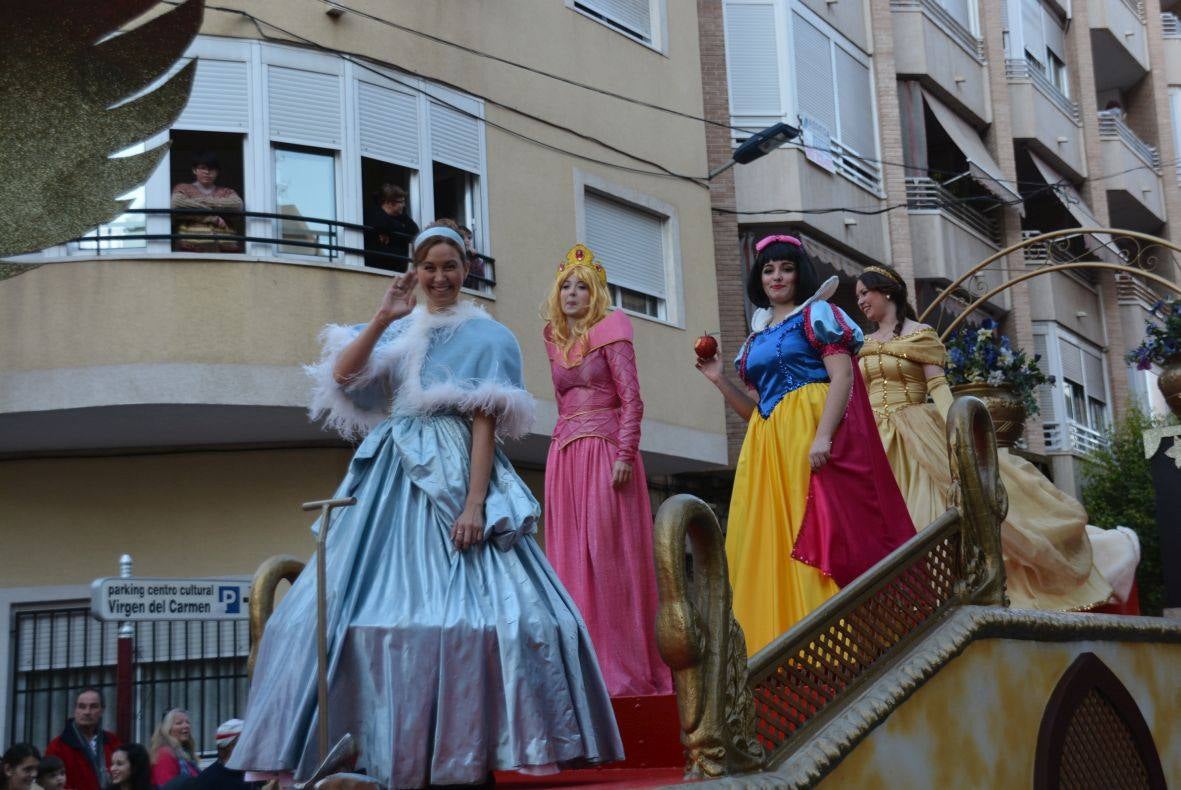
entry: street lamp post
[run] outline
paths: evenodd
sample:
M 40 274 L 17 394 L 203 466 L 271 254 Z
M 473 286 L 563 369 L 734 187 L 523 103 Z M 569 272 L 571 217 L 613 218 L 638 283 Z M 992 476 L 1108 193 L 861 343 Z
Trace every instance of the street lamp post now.
M 800 129 L 781 122 L 766 128 L 754 134 L 735 149 L 730 160 L 709 173 L 707 180 L 711 180 L 734 165 L 739 164 L 748 164 L 786 143 L 800 136 Z

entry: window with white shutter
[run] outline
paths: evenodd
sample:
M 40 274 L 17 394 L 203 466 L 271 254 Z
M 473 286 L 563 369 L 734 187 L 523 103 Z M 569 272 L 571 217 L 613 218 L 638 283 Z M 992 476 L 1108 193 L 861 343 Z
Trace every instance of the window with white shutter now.
M 793 13 L 793 56 L 798 113 L 817 120 L 830 130 L 838 130 L 836 114 L 836 98 L 830 38 L 799 14 Z
M 1046 64 L 1046 43 L 1043 29 L 1045 13 L 1040 0 L 1022 0 L 1022 37 L 1024 49 L 1027 57 L 1031 57 L 1044 72 Z
M 724 7 L 726 54 L 731 114 L 735 117 L 735 125 L 762 128 L 778 121 L 783 115 L 779 69 L 767 67 L 778 62 L 774 4 L 769 3 L 757 4 L 729 3 Z
M 1035 352 L 1042 355 L 1038 364 L 1043 373 L 1056 379 L 1056 386 L 1039 388 L 1038 395 L 1042 419 L 1046 426 L 1047 447 L 1051 450 L 1064 450 L 1083 455 L 1105 444 L 1104 434 L 1110 423 L 1110 412 L 1107 402 L 1103 354 L 1098 347 L 1068 332 L 1053 322 L 1037 322 L 1035 326 L 1034 342 Z
M 791 14 L 791 46 L 790 61 L 793 65 L 796 111 L 788 120 L 808 119 L 819 122 L 831 136 L 832 158 L 836 171 L 871 191 L 878 192 L 881 186 L 880 168 L 877 163 L 877 133 L 873 86 L 868 57 L 860 53 L 856 47 L 801 6 Z
M 414 94 L 359 81 L 357 95 L 360 146 L 362 156 L 414 168 L 418 168 L 419 154 L 418 100 Z
M 1048 386 L 1038 387 L 1037 393 L 1040 417 L 1043 422 L 1052 423 L 1057 422 L 1057 413 L 1054 390 Z M 1037 365 L 1040 371 L 1049 378 L 1056 375 L 1051 368 L 1048 350 L 1047 336 L 1043 334 L 1033 334 L 1035 354 L 1038 356 Z
M 468 172 L 479 172 L 481 163 L 481 123 L 479 119 L 446 105 L 431 101 L 429 105 L 431 144 L 431 157 L 433 161 L 440 162 Z
M 233 132 L 247 132 L 250 122 L 250 106 L 247 62 L 241 61 L 232 61 L 198 58 L 195 78 L 188 102 L 173 128 Z
M 234 254 L 319 256 L 360 265 L 376 245 L 366 239 L 382 237 L 365 220 L 386 185 L 406 191 L 406 215 L 420 227 L 445 216 L 472 228 L 476 250 L 489 255 L 484 107 L 475 97 L 377 63 L 366 63 L 279 43 L 199 36 L 185 56 L 197 60 L 192 92 L 176 123 L 147 142 L 147 149 L 170 141 L 166 166 L 158 168 L 147 183 L 123 197 L 135 201 L 130 209 L 175 209 L 174 214 L 129 212 L 44 255 L 92 255 L 115 249 L 136 253 Z M 209 234 L 184 218 L 207 214 L 186 203 L 185 190 L 170 200 L 177 185 L 193 183 L 195 160 L 217 161 L 216 186 L 232 189 L 244 202 L 243 211 L 227 209 L 214 215 L 229 225 Z M 664 0 L 652 0 L 652 8 L 663 8 Z M 124 153 L 144 151 L 143 142 Z M 277 220 L 260 214 L 283 213 Z
M 603 194 L 587 189 L 584 195 L 585 243 L 605 266 L 616 306 L 658 318 L 664 318 L 668 289 L 666 230 L 667 217 Z
M 573 0 L 572 7 L 618 31 L 649 45 L 657 45 L 656 11 L 663 5 L 659 0 Z
M 857 60 L 844 49 L 837 47 L 835 51 L 840 121 L 839 128 L 841 140 L 845 146 L 864 156 L 874 157 L 876 150 L 876 136 L 874 132 L 873 115 L 874 100 L 868 66 Z
M 343 139 L 342 128 L 341 79 L 336 75 L 270 65 L 267 68 L 267 81 L 269 120 L 269 135 L 272 140 L 319 147 L 341 148 Z

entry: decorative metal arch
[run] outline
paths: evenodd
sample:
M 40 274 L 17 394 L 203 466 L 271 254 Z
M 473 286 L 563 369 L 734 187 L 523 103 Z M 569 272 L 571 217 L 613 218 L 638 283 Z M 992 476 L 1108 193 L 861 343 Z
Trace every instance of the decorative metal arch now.
M 996 261 L 1025 248 L 1045 243 L 1050 253 L 1057 252 L 1061 255 L 1067 248 L 1066 244 L 1073 238 L 1089 234 L 1098 237 L 1105 236 L 1109 238 L 1100 245 L 1124 260 L 1123 265 L 1091 260 L 1080 260 L 1081 256 L 1066 253 L 1064 262 L 1037 268 L 1013 278 L 979 296 L 957 317 L 942 335 L 945 340 L 969 315 L 988 300 L 1019 283 L 1045 274 L 1078 269 L 1107 269 L 1135 275 L 1152 281 L 1181 295 L 1181 287 L 1165 278 L 1150 271 L 1158 265 L 1156 257 L 1147 253 L 1151 248 L 1157 247 L 1181 254 L 1181 247 L 1165 239 L 1136 231 L 1113 228 L 1070 228 L 1052 231 L 1028 238 L 995 253 L 974 266 L 941 291 L 919 317 L 922 322 L 947 298 L 960 290 L 964 283 Z M 1116 244 L 1117 237 L 1133 250 L 1121 250 Z

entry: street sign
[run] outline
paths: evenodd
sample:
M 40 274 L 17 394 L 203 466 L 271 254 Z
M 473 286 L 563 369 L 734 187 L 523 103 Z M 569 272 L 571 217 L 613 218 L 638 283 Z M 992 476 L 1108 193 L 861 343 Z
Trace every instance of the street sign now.
M 95 580 L 92 585 L 91 614 L 100 620 L 117 621 L 221 620 L 248 619 L 250 581 L 218 579 L 108 577 Z

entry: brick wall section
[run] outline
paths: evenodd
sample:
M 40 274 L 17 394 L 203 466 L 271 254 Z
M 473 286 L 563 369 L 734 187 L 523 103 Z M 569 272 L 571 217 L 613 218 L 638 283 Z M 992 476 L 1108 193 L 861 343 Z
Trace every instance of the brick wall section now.
M 882 164 L 883 181 L 887 197 L 886 204 L 890 206 L 906 203 L 905 169 L 896 165 L 904 161 L 902 129 L 895 62 L 892 17 L 888 0 L 870 0 L 868 10 L 872 35 L 872 64 L 876 89 L 879 133 L 880 159 L 890 164 Z M 895 209 L 887 213 L 887 225 L 891 263 L 907 282 L 911 295 L 916 292 L 908 212 L 904 209 Z
M 1016 152 L 1014 146 L 1008 82 L 1005 75 L 1004 27 L 999 3 L 980 3 L 981 31 L 984 40 L 989 82 L 992 122 L 985 136 L 985 141 L 1001 169 L 1004 178 L 1016 181 Z M 1001 329 L 1020 347 L 1031 354 L 1033 349 L 1030 292 L 1028 284 L 1020 284 L 1008 290 L 1011 302 L 1009 314 Z M 1021 241 L 1021 218 L 1016 207 L 1002 208 L 1002 245 L 1007 248 Z M 1036 417 L 1027 420 L 1025 438 L 1030 451 L 1041 454 L 1045 449 L 1041 420 Z M 1005 267 L 1010 273 L 1023 271 L 1024 267 L 1023 251 L 1019 250 L 992 264 Z
M 744 288 L 742 266 L 739 256 L 738 226 L 736 214 L 712 211 L 713 250 L 716 269 L 722 353 L 724 360 L 732 358 L 747 335 L 744 307 Z M 722 0 L 698 0 L 697 5 L 699 27 L 704 116 L 708 119 L 729 124 L 729 110 Z M 713 170 L 730 160 L 732 151 L 729 129 L 707 123 L 704 128 L 709 169 Z M 710 181 L 711 204 L 716 209 L 733 210 L 736 206 L 733 171 L 729 170 Z M 748 424 L 727 407 L 726 423 L 729 463 L 732 467 L 736 462 Z M 737 382 L 732 366 L 726 364 L 727 374 Z M 703 380 L 702 386 L 712 386 Z

